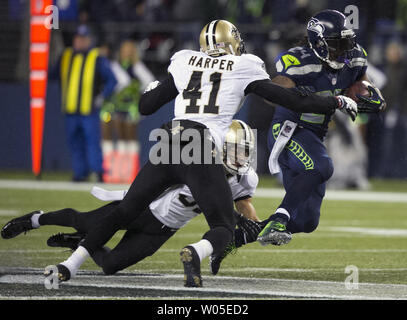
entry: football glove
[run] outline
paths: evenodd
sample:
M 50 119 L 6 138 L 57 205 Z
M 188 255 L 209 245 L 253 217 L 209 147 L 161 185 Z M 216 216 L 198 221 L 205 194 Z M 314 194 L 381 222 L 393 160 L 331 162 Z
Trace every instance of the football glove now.
M 363 113 L 377 113 L 383 111 L 386 107 L 386 103 L 379 89 L 369 85 L 368 88 L 370 95 L 369 97 L 365 97 L 358 94 L 355 96 L 359 99 L 358 106 L 358 112 Z
M 334 97 L 337 99 L 338 103 L 338 109 L 342 112 L 348 115 L 349 115 L 353 122 L 354 121 L 355 121 L 358 111 L 358 106 L 356 102 L 352 99 L 348 97 L 341 95 Z
M 262 229 L 262 227 L 259 222 L 257 222 L 253 220 L 245 218 L 242 214 L 238 217 L 237 228 L 235 234 L 235 243 L 236 247 L 239 247 L 245 244 L 247 244 L 256 241 L 258 235 Z

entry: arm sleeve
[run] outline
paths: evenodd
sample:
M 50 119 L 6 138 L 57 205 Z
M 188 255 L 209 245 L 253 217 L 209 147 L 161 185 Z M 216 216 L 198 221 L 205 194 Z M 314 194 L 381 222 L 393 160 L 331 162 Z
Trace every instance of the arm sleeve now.
M 253 93 L 256 94 L 272 103 L 280 105 L 296 112 L 307 113 L 321 113 L 328 114 L 333 113 L 338 106 L 337 98 L 333 97 L 323 97 L 310 93 L 306 93 L 295 88 L 288 89 L 278 85 L 267 79 L 268 80 L 259 80 L 251 82 L 245 89 L 245 94 Z
M 161 82 L 156 88 L 143 94 L 140 99 L 139 104 L 139 110 L 142 115 L 148 115 L 152 114 L 165 104 L 176 98 L 179 93 L 175 85 L 174 80 L 171 74 L 169 74 L 166 79 Z

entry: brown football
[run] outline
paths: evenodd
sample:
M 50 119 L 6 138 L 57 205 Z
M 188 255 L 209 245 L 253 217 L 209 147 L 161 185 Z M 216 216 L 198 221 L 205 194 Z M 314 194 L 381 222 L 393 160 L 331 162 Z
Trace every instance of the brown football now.
M 351 98 L 355 101 L 358 102 L 359 99 L 356 96 L 357 94 L 362 96 L 369 97 L 370 95 L 370 93 L 367 86 L 372 84 L 368 83 L 370 82 L 363 80 L 365 81 L 357 81 L 351 86 L 346 90 L 346 96 L 350 97 Z

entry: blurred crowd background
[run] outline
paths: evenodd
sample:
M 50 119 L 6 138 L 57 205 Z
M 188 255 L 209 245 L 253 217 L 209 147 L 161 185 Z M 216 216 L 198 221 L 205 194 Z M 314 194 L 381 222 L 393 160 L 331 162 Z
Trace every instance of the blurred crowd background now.
M 123 44 L 130 42 L 134 47 L 130 54 L 132 62 L 142 61 L 149 75 L 159 80 L 165 75 L 171 54 L 181 49 L 199 49 L 199 32 L 206 23 L 215 19 L 227 19 L 238 27 L 246 44 L 248 52 L 258 55 L 265 61 L 269 74 L 274 75 L 274 58 L 282 51 L 294 46 L 305 35 L 307 22 L 314 13 L 324 9 L 335 9 L 343 12 L 349 4 L 358 7 L 359 18 L 358 41 L 368 52 L 369 67 L 373 81 L 381 88 L 388 105 L 387 111 L 379 116 L 359 117 L 357 126 L 341 123 L 341 119 L 336 119 L 327 142 L 337 170 L 337 181 L 332 179 L 332 186 L 368 188 L 368 178 L 407 178 L 407 0 L 247 0 L 55 0 L 59 10 L 59 29 L 52 30 L 50 60 L 50 65 L 54 65 L 66 46 L 71 46 L 73 37 L 79 25 L 88 25 L 95 45 L 101 47 L 104 55 L 112 61 L 118 61 L 123 53 Z M 29 67 L 29 0 L 1 0 L 0 5 L 0 94 L 7 97 L 0 102 L 2 113 L 12 112 L 18 103 L 23 104 L 23 97 L 13 98 L 13 94 L 19 95 L 17 86 L 24 86 L 28 83 Z M 258 129 L 259 145 L 258 172 L 267 174 L 267 154 L 265 139 L 273 110 L 259 99 L 251 96 L 246 103 L 249 107 L 240 115 L 254 128 Z M 44 166 L 53 170 L 66 169 L 60 160 L 48 160 L 53 154 L 45 141 Z M 22 167 L 26 165 L 24 161 L 14 159 L 2 160 L 0 168 Z M 47 95 L 55 99 L 57 87 L 50 84 Z M 47 122 L 58 121 L 56 113 L 47 113 Z M 362 171 L 360 177 L 348 169 L 357 167 Z M 15 142 L 17 146 L 11 148 L 13 154 L 16 148 L 28 145 Z M 10 143 L 16 139 L 3 137 L 4 143 Z M 137 130 L 146 130 L 147 126 L 142 126 L 143 118 Z M 138 140 L 146 136 L 142 132 L 138 132 Z M 46 107 L 57 109 L 51 102 Z M 5 116 L 2 121 L 13 121 Z

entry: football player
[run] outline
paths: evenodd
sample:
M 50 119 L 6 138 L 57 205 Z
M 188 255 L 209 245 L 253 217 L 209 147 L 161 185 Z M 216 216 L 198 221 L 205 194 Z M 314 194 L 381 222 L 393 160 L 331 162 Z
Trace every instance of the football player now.
M 145 210 L 126 228 L 126 232 L 116 247 L 111 250 L 105 246 L 93 252 L 92 258 L 103 270 L 105 274 L 113 274 L 134 264 L 153 254 L 171 237 L 180 229 L 201 212 L 188 187 L 184 185 L 173 189 L 168 189 Z M 258 233 L 261 229 L 258 223 L 259 219 L 253 206 L 251 200 L 258 183 L 258 177 L 251 165 L 254 158 L 255 146 L 254 135 L 250 127 L 245 123 L 239 120 L 233 120 L 225 139 L 223 151 L 223 164 L 236 209 L 235 213 L 238 220 L 238 227 L 235 231 L 235 243 L 233 247 L 255 241 Z M 1 234 L 3 238 L 8 239 L 13 238 L 22 233 L 47 225 L 55 225 L 76 228 L 76 233 L 61 233 L 51 236 L 47 242 L 50 247 L 66 247 L 76 251 L 80 242 L 89 231 L 101 219 L 119 205 L 127 190 L 108 191 L 94 186 L 91 193 L 100 200 L 113 202 L 89 212 L 79 212 L 74 209 L 68 208 L 46 213 L 36 211 L 10 221 L 2 229 Z M 213 274 L 218 273 L 220 262 L 210 258 L 210 269 Z M 244 150 L 249 151 L 236 153 L 235 150 Z M 196 243 L 189 246 L 194 247 Z
M 179 184 L 187 185 L 206 219 L 209 229 L 195 247 L 189 246 L 182 249 L 180 253 L 186 279 L 185 286 L 200 286 L 200 259 L 212 252 L 214 256 L 221 255 L 232 239 L 236 222 L 233 213 L 233 201 L 231 191 L 223 172 L 223 165 L 216 159 L 220 153 L 225 135 L 245 96 L 250 93 L 255 93 L 270 101 L 300 112 L 314 112 L 329 113 L 338 108 L 346 113 L 357 114 L 357 105 L 353 100 L 344 96 L 332 97 L 319 97 L 315 95 L 305 95 L 297 90 L 287 89 L 272 83 L 261 59 L 251 54 L 245 54 L 244 44 L 236 27 L 226 20 L 214 20 L 204 27 L 200 35 L 201 51 L 182 50 L 173 54 L 168 70 L 169 74 L 159 85 L 142 95 L 138 105 L 141 114 L 148 115 L 153 113 L 165 104 L 175 99 L 174 119 L 161 127 L 168 132 L 168 137 L 159 142 L 167 145 L 170 155 L 166 154 L 170 160 L 153 163 L 151 157 L 141 169 L 123 200 L 88 233 L 81 244 L 68 260 L 71 267 L 69 273 L 74 274 L 87 257 L 101 247 L 121 228 L 128 225 L 147 208 L 150 203 L 169 187 Z M 192 141 L 204 150 L 192 163 L 184 160 L 185 154 L 189 153 L 189 142 L 178 143 L 185 132 L 190 133 L 194 132 Z M 213 150 L 207 151 L 207 141 L 213 141 Z
M 333 173 L 333 164 L 326 151 L 323 141 L 328 129 L 328 125 L 334 112 L 327 114 L 300 112 L 277 107 L 271 126 L 268 139 L 271 152 L 269 164 L 277 160 L 283 176 L 283 182 L 286 194 L 276 211 L 270 216 L 269 221 L 259 235 L 258 240 L 262 245 L 272 244 L 279 245 L 288 243 L 291 239 L 291 234 L 301 232 L 313 232 L 319 224 L 321 204 L 325 194 L 325 183 Z M 280 55 L 276 60 L 277 75 L 272 81 L 288 88 L 296 87 L 304 91 L 316 93 L 322 96 L 332 96 L 344 93 L 347 88 L 357 81 L 363 80 L 370 81 L 366 75 L 367 63 L 367 53 L 356 41 L 356 36 L 353 30 L 347 27 L 346 17 L 340 12 L 332 10 L 323 10 L 310 19 L 307 26 L 307 38 L 304 45 L 292 48 Z M 379 90 L 371 83 L 368 87 L 370 93 L 369 97 L 358 96 L 360 101 L 359 112 L 379 112 L 385 109 L 386 104 Z M 294 128 L 284 140 L 284 131 Z M 350 114 L 351 120 L 355 120 L 355 114 Z M 278 172 L 278 168 L 271 173 Z M 284 145 L 278 142 L 284 141 Z

